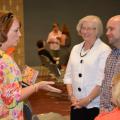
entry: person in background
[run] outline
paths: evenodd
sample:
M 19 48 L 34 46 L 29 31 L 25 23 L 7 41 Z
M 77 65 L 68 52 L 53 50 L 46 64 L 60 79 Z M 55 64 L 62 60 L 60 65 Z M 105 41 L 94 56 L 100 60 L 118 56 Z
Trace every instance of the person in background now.
M 59 64 L 60 57 L 59 59 L 60 46 L 61 36 L 62 34 L 59 27 L 58 23 L 54 23 L 52 27 L 52 31 L 50 32 L 48 36 L 47 41 L 46 41 L 49 46 L 50 51 L 52 55 L 53 56 L 55 61 L 56 61 L 57 64 Z
M 37 40 L 36 46 L 37 44 L 38 51 L 38 55 L 41 56 L 41 55 L 45 56 L 54 64 L 56 64 L 56 62 L 53 58 L 53 57 L 47 49 L 45 48 L 44 43 L 46 41 L 40 40 L 38 42 Z
M 111 51 L 111 48 L 103 42 L 100 38 L 103 32 L 103 25 L 99 17 L 93 15 L 89 15 L 80 19 L 78 23 L 76 28 L 79 35 L 83 38 L 83 42 L 79 44 L 74 46 L 71 52 L 69 60 L 67 65 L 66 72 L 64 78 L 64 84 L 66 84 L 67 89 L 69 98 L 71 102 L 71 106 L 70 119 L 73 120 L 94 120 L 94 119 L 99 113 L 99 108 L 100 96 L 99 98 L 101 85 L 104 75 L 104 69 L 106 60 Z
M 61 31 L 62 31 L 61 39 L 60 46 L 60 64 L 62 69 L 65 69 L 66 68 L 70 53 L 71 38 L 68 28 L 66 24 L 63 24 L 62 27 Z
M 47 40 L 47 42 L 49 45 L 50 50 L 59 50 L 60 48 L 60 41 L 62 33 L 61 32 L 59 28 L 59 27 L 58 23 L 54 23 L 52 27 L 52 30 L 49 34 Z
M 62 26 L 61 33 L 62 31 L 61 40 L 61 44 L 60 42 L 61 46 L 69 47 L 71 44 L 71 39 L 70 34 L 68 28 L 66 24 L 63 24 Z
M 0 11 L 0 119 L 5 120 L 23 120 L 23 100 L 28 97 L 32 94 L 39 91 L 40 89 L 47 90 L 52 92 L 56 92 L 60 93 L 62 91 L 58 89 L 51 86 L 52 85 L 55 83 L 51 81 L 42 81 L 29 86 L 24 88 L 23 89 L 21 85 L 22 81 L 22 77 L 21 72 L 18 66 L 12 57 L 5 53 L 8 48 L 15 47 L 16 47 L 19 41 L 19 38 L 21 35 L 19 28 L 20 30 L 20 25 L 19 21 L 16 17 L 12 12 L 8 12 Z
M 54 55 L 53 57 L 52 54 L 47 50 L 46 46 L 46 42 L 42 40 L 38 40 L 40 41 L 37 41 L 38 53 L 38 54 L 40 57 L 40 59 L 43 59 L 41 57 L 44 57 L 43 60 L 41 60 L 42 64 L 49 68 L 50 70 L 51 66 L 55 66 L 59 69 L 61 69 L 61 65 L 59 64 L 56 63 L 58 62 L 54 59 Z M 46 60 L 46 58 L 47 58 L 47 59 Z M 48 62 L 48 60 L 49 60 L 49 61 Z
M 105 76 L 102 83 L 100 99 L 100 111 L 102 112 L 106 112 L 110 111 L 114 108 L 113 104 L 111 104 L 112 91 L 111 87 L 111 83 L 113 76 L 114 76 L 120 72 L 120 15 L 118 15 L 111 17 L 108 21 L 106 27 L 107 30 L 106 35 L 108 39 L 109 45 L 110 43 L 113 47 L 113 49 L 111 53 L 107 59 L 105 69 Z
M 106 111 L 99 114 L 95 119 L 96 120 L 120 120 L 120 73 L 117 74 L 113 77 L 111 86 L 112 88 L 112 98 L 111 102 L 114 107 L 114 109 L 112 111 L 108 112 L 106 112 Z

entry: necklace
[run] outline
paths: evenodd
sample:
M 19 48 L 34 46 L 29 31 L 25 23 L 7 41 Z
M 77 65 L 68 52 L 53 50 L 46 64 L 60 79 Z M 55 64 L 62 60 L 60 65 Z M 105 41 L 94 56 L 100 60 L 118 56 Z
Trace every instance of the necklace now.
M 87 55 L 90 50 L 93 46 L 92 44 L 91 48 L 85 51 L 83 48 L 84 48 L 84 43 L 80 51 L 80 57 L 83 57 Z

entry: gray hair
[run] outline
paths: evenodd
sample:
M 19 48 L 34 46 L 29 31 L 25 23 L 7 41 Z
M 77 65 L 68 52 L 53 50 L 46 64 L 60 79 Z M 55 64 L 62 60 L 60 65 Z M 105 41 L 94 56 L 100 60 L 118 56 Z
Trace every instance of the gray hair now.
M 84 22 L 90 22 L 94 23 L 94 27 L 96 28 L 97 35 L 96 33 L 97 38 L 101 37 L 103 33 L 103 25 L 101 19 L 97 16 L 92 15 L 88 15 L 88 16 L 81 18 L 78 23 L 76 27 L 77 32 L 80 34 L 81 28 Z

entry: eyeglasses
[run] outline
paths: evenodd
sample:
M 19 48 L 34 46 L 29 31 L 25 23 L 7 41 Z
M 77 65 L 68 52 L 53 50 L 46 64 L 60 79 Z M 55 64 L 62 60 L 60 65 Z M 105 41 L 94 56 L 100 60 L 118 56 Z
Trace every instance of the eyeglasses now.
M 96 30 L 96 28 L 94 27 L 81 27 L 81 30 L 89 31 Z

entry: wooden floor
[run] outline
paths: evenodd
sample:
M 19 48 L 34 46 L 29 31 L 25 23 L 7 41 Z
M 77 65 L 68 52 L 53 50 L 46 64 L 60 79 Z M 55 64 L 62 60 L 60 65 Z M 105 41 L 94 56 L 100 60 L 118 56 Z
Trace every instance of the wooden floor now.
M 52 112 L 58 113 L 64 116 L 65 116 L 69 115 L 70 109 L 70 103 L 68 99 L 65 86 L 62 84 L 57 84 L 56 87 L 62 89 L 63 92 L 61 94 L 49 92 L 43 91 L 42 90 L 37 93 L 33 94 L 29 99 L 30 102 L 32 107 L 33 113 L 34 114 L 40 114 Z

